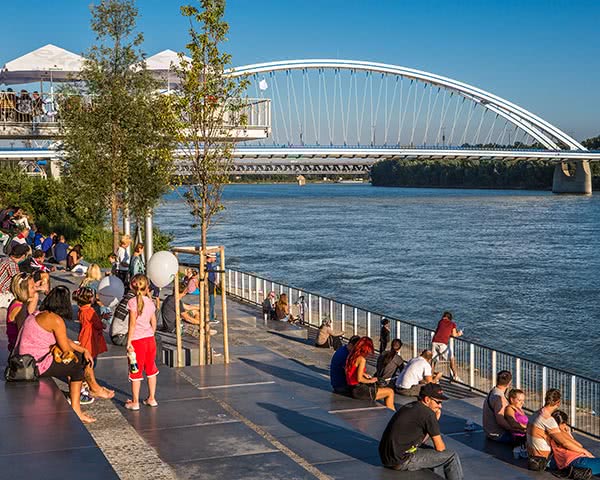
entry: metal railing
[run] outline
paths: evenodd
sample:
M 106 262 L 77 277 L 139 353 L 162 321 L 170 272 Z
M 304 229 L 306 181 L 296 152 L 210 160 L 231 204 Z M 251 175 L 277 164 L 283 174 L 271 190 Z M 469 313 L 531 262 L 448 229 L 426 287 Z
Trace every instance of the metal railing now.
M 526 409 L 533 411 L 541 407 L 547 389 L 558 388 L 562 395 L 562 407 L 569 415 L 571 425 L 577 430 L 600 438 L 600 382 L 562 370 L 546 366 L 536 362 L 459 338 L 451 338 L 451 343 L 456 359 L 458 374 L 466 386 L 477 392 L 486 393 L 495 385 L 496 372 L 509 369 L 513 375 L 513 386 L 526 392 Z M 304 296 L 305 305 L 305 323 L 318 328 L 325 316 L 331 318 L 333 329 L 345 331 L 345 336 L 355 335 L 375 337 L 379 335 L 380 322 L 383 317 L 390 319 L 391 338 L 399 338 L 404 342 L 400 354 L 406 359 L 415 357 L 423 350 L 431 348 L 431 341 L 434 331 L 400 319 L 347 304 L 301 289 L 260 277 L 256 275 L 227 268 L 227 294 L 260 306 L 268 292 L 286 293 L 290 304 Z

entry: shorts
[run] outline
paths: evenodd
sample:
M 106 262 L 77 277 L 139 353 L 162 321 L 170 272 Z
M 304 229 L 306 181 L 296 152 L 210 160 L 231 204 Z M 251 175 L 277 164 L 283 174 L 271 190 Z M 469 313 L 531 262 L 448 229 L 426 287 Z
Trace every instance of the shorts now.
M 143 374 L 145 371 L 147 377 L 152 377 L 157 375 L 159 371 L 156 365 L 156 342 L 153 336 L 131 341 L 136 354 L 136 358 L 138 366 L 138 373 L 129 373 L 129 381 L 139 381 L 143 380 Z
M 452 350 L 448 344 L 441 343 L 437 342 L 432 342 L 433 361 L 448 361 L 453 358 L 453 354 Z
M 70 381 L 84 381 L 84 373 L 87 363 L 80 352 L 73 352 L 77 358 L 79 362 L 71 361 L 69 364 L 57 363 L 54 359 L 48 369 L 41 374 L 40 377 L 50 377 L 63 378 L 70 377 Z
M 368 383 L 370 384 L 362 383 L 357 384 L 359 385 L 351 386 L 351 391 L 350 391 L 352 398 L 363 400 L 369 400 L 374 401 L 376 400 L 377 392 L 378 388 L 376 383 Z

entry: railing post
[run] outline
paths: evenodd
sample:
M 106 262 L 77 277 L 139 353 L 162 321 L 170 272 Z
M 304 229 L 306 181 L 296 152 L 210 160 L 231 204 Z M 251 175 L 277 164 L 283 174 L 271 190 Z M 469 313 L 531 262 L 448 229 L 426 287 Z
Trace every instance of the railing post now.
M 491 374 L 492 374 L 491 382 L 491 386 L 495 386 L 496 381 L 497 369 L 497 353 L 494 349 L 492 352 L 492 370 Z
M 371 312 L 367 312 L 367 336 L 370 337 L 371 337 Z
M 318 300 L 318 315 L 317 324 L 320 325 L 322 321 L 322 299 L 319 295 Z
M 576 392 L 577 384 L 576 380 L 577 378 L 574 374 L 571 377 L 571 394 L 570 417 L 570 425 L 575 428 L 577 425 L 576 414 L 577 416 L 577 397 Z
M 401 339 L 401 322 L 397 320 L 395 322 L 396 333 L 395 331 L 395 338 L 397 338 Z
M 263 301 L 265 297 L 266 299 L 267 297 L 267 283 L 266 279 L 263 279 Z
M 280 296 L 282 294 L 284 289 L 283 286 L 284 285 L 279 284 L 279 292 Z
M 413 358 L 417 357 L 418 355 L 418 347 L 417 343 L 418 337 L 417 326 L 413 326 L 412 333 L 413 354 Z
M 238 283 L 238 272 L 236 269 L 234 278 L 235 282 L 235 294 L 239 296 Z
M 358 312 L 357 308 L 353 308 L 353 335 L 357 335 L 358 333 Z
M 244 273 L 241 273 L 241 297 L 242 299 L 246 299 L 245 288 L 245 283 L 244 279 L 245 275 Z
M 542 396 L 541 400 L 543 403 L 548 388 L 547 373 L 547 367 L 543 366 L 542 369 Z
M 472 387 L 476 386 L 475 385 L 475 345 L 471 343 L 470 342 L 469 349 L 469 385 Z
M 234 292 L 231 292 L 231 287 L 232 283 L 231 276 L 232 278 L 232 273 L 231 269 L 228 269 L 228 281 L 227 286 L 229 294 Z
M 312 294 L 309 293 L 308 296 L 308 322 L 310 326 L 312 323 Z
M 345 331 L 345 308 L 346 308 L 345 304 L 341 304 L 341 330 L 344 331 Z
M 522 388 L 521 387 L 521 359 L 517 357 L 515 361 L 515 387 L 518 389 Z
M 334 324 L 334 320 L 333 309 L 334 311 L 333 305 L 333 301 L 331 300 L 329 300 L 329 317 L 332 323 L 332 328 Z
M 288 303 L 290 306 L 293 302 L 293 291 L 292 287 L 288 287 Z
M 255 282 L 255 296 L 256 302 L 259 306 L 262 302 L 260 300 L 260 291 L 259 287 L 260 279 L 256 277 L 254 277 Z

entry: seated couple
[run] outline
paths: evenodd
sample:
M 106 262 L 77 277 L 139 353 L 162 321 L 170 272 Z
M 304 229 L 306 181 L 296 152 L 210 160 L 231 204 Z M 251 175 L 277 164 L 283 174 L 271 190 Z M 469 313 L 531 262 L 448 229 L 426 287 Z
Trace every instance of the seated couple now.
M 395 411 L 394 402 L 394 390 L 384 386 L 379 386 L 379 379 L 366 373 L 366 361 L 369 355 L 374 353 L 373 341 L 368 337 L 352 336 L 347 345 L 339 348 L 333 355 L 330 366 L 330 381 L 335 393 L 351 396 L 356 399 L 369 400 L 384 400 L 386 407 Z

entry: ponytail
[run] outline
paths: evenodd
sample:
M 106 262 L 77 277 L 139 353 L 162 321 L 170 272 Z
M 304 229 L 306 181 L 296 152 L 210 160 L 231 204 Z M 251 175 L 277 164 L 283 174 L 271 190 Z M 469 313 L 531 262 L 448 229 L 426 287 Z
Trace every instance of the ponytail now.
M 132 278 L 130 283 L 131 289 L 135 292 L 136 296 L 137 306 L 137 310 L 138 316 L 142 314 L 144 307 L 144 299 L 143 297 L 147 295 L 148 287 L 149 282 L 146 276 L 142 274 L 137 274 Z

